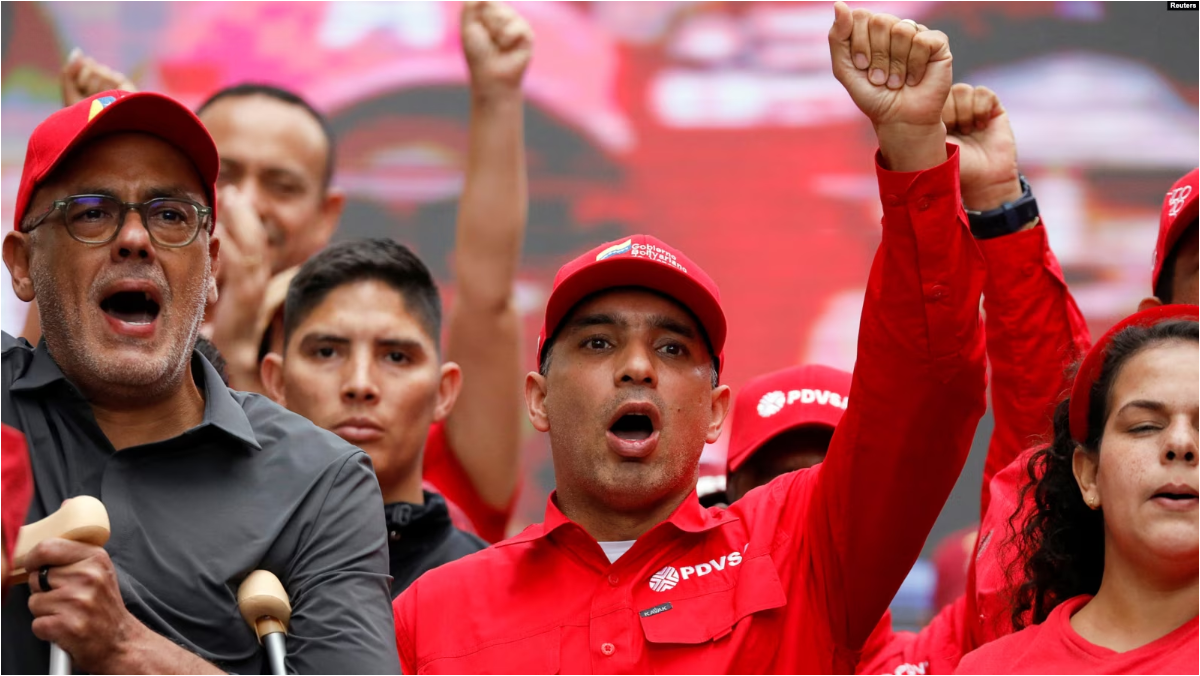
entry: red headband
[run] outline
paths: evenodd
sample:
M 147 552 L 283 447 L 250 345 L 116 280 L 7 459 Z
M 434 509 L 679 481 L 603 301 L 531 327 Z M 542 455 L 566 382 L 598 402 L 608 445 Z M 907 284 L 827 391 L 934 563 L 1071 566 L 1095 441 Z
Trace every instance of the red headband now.
M 1087 436 L 1088 414 L 1092 387 L 1099 377 L 1105 361 L 1105 356 L 1114 337 L 1124 329 L 1135 326 L 1148 327 L 1164 321 L 1175 319 L 1198 321 L 1198 307 L 1194 305 L 1173 304 L 1158 306 L 1133 314 L 1116 324 L 1098 341 L 1094 344 L 1085 357 L 1076 375 L 1072 389 L 1069 406 L 1069 419 L 1071 436 L 1076 443 L 1085 444 Z

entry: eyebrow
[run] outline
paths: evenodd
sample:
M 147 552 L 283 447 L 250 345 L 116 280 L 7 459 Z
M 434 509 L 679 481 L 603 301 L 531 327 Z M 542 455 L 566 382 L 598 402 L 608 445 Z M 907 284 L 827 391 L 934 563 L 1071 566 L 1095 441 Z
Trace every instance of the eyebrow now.
M 1136 400 L 1125 403 L 1117 413 L 1123 412 L 1127 409 L 1132 408 L 1136 408 L 1148 410 L 1156 412 L 1162 412 L 1166 410 L 1166 405 L 1160 402 L 1149 400 Z
M 405 338 L 385 338 L 374 341 L 377 346 L 393 349 L 400 349 L 424 351 L 424 347 L 419 340 Z M 351 343 L 351 339 L 334 334 L 321 333 L 307 334 L 300 339 L 302 343 L 316 342 L 325 343 L 332 343 L 342 345 L 347 345 Z
M 569 330 L 605 325 L 614 326 L 621 328 L 627 328 L 631 325 L 625 317 L 604 313 L 595 313 L 577 317 L 571 320 L 568 325 Z M 695 339 L 697 335 L 696 329 L 681 321 L 665 315 L 656 314 L 649 317 L 649 324 L 656 329 L 667 331 L 689 339 Z
M 162 186 L 152 186 L 141 191 L 141 200 L 146 201 L 159 198 L 179 198 L 196 199 L 200 196 L 190 189 L 177 185 L 164 185 Z M 85 194 L 106 196 L 123 201 L 113 189 L 91 186 L 83 186 L 75 194 Z

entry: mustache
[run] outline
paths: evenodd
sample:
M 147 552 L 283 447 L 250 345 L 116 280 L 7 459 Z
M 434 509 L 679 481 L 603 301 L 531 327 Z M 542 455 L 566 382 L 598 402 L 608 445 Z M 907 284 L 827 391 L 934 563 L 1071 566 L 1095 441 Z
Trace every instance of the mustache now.
M 658 410 L 660 415 L 665 419 L 668 412 L 667 403 L 655 389 L 639 387 L 625 392 L 620 396 L 607 404 L 601 418 L 603 422 L 610 421 L 620 408 L 630 401 L 647 401 L 653 404 Z
M 104 289 L 114 282 L 133 279 L 150 282 L 159 292 L 164 308 L 172 299 L 172 293 L 162 269 L 150 263 L 125 263 L 105 268 L 92 282 L 90 292 L 91 299 L 97 303 L 103 300 Z

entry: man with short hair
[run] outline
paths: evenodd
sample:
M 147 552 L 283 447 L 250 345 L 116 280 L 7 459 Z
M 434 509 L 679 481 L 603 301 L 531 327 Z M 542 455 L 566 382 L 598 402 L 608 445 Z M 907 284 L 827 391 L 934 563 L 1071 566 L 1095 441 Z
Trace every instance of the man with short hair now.
M 730 405 L 730 389 L 718 382 L 727 330 L 716 284 L 685 254 L 646 234 L 599 246 L 560 268 L 549 299 L 539 346 L 539 371 L 526 376 L 526 409 L 535 428 L 550 435 L 557 487 L 547 504 L 545 521 L 498 545 L 427 573 L 395 601 L 397 641 L 406 672 L 465 673 L 489 670 L 517 673 L 768 673 L 847 672 L 917 555 L 964 462 L 984 403 L 983 337 L 978 308 L 984 270 L 959 204 L 956 154 L 947 147 L 940 115 L 952 78 L 947 38 L 886 15 L 855 14 L 838 2 L 829 41 L 835 75 L 874 124 L 880 143 L 877 166 L 884 212 L 884 236 L 868 282 L 850 402 L 820 469 L 787 473 L 723 510 L 702 510 L 695 495 L 698 460 L 705 443 L 717 440 Z M 863 48 L 877 59 L 856 59 Z
M 462 371 L 462 386 L 456 402 L 440 415 L 412 423 L 408 435 L 423 434 L 401 443 L 370 444 L 377 469 L 394 453 L 407 466 L 413 459 L 433 486 L 466 512 L 480 536 L 491 543 L 503 539 L 518 480 L 521 427 L 520 361 L 518 351 L 519 321 L 512 293 L 523 237 L 527 207 L 521 81 L 532 54 L 533 34 L 527 22 L 503 3 L 467 3 L 462 9 L 461 30 L 464 53 L 471 75 L 470 149 L 456 232 L 455 263 L 456 297 L 449 314 L 446 347 L 447 363 Z M 291 333 L 298 324 L 284 312 L 287 339 L 280 354 L 268 354 L 262 365 L 262 379 L 272 397 L 331 430 L 337 421 L 316 413 L 346 407 L 342 397 L 347 381 L 330 382 L 318 387 L 301 386 L 301 357 Z M 437 352 L 429 357 L 440 361 L 440 321 L 425 332 Z M 387 502 L 422 503 L 420 491 L 404 490 Z M 389 397 L 372 404 L 392 416 L 399 403 Z M 393 393 L 402 399 L 426 394 L 408 392 L 403 384 Z M 386 497 L 397 477 L 380 477 Z M 406 488 L 421 477 L 405 475 L 401 482 Z M 353 443 L 366 442 L 351 435 L 342 435 Z M 352 326 L 356 314 L 346 316 Z
M 213 233 L 217 150 L 200 121 L 177 102 L 159 94 L 111 91 L 89 97 L 50 116 L 31 135 L 15 209 L 15 229 L 3 238 L 3 255 L 19 299 L 41 301 L 43 336 L 37 347 L 3 334 L 3 422 L 27 435 L 36 485 L 28 520 L 42 519 L 69 497 L 92 494 L 106 505 L 113 535 L 104 548 L 51 537 L 32 549 L 25 561 L 29 585 L 13 592 L 3 608 L 3 672 L 46 673 L 50 641 L 64 648 L 81 670 L 97 673 L 216 673 L 219 668 L 244 673 L 263 670 L 263 655 L 254 632 L 238 615 L 236 589 L 249 572 L 263 568 L 277 574 L 292 599 L 288 644 L 288 668 L 301 672 L 395 672 L 397 665 L 389 629 L 387 558 L 379 492 L 367 454 L 258 395 L 231 391 L 194 347 L 206 305 L 216 301 L 220 240 Z
M 458 364 L 442 361 L 438 341 L 442 317 L 439 293 L 427 267 L 407 248 L 387 239 L 351 241 L 332 245 L 304 264 L 290 285 L 285 310 L 284 355 L 270 354 L 264 362 L 264 381 L 275 400 L 369 453 L 383 494 L 394 597 L 426 571 L 486 547 L 486 542 L 453 526 L 444 497 L 421 488 L 422 452 L 430 426 L 446 420 L 461 390 L 463 376 Z

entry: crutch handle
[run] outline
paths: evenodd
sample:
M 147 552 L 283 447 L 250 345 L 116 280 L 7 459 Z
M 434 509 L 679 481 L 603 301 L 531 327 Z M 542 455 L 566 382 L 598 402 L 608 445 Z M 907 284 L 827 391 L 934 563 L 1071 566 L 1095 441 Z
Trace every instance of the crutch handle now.
M 46 539 L 61 538 L 103 547 L 110 537 L 110 522 L 104 505 L 96 498 L 89 496 L 78 496 L 64 501 L 60 508 L 52 514 L 34 523 L 23 526 L 19 531 L 16 545 L 13 553 L 13 567 L 10 572 L 10 577 L 25 576 L 27 572 L 24 567 L 25 558 L 32 549 Z
M 255 570 L 240 585 L 238 591 L 238 607 L 244 619 L 255 631 L 261 644 L 264 635 L 274 633 L 286 633 L 291 613 L 291 609 L 286 590 L 275 575 L 265 570 Z

